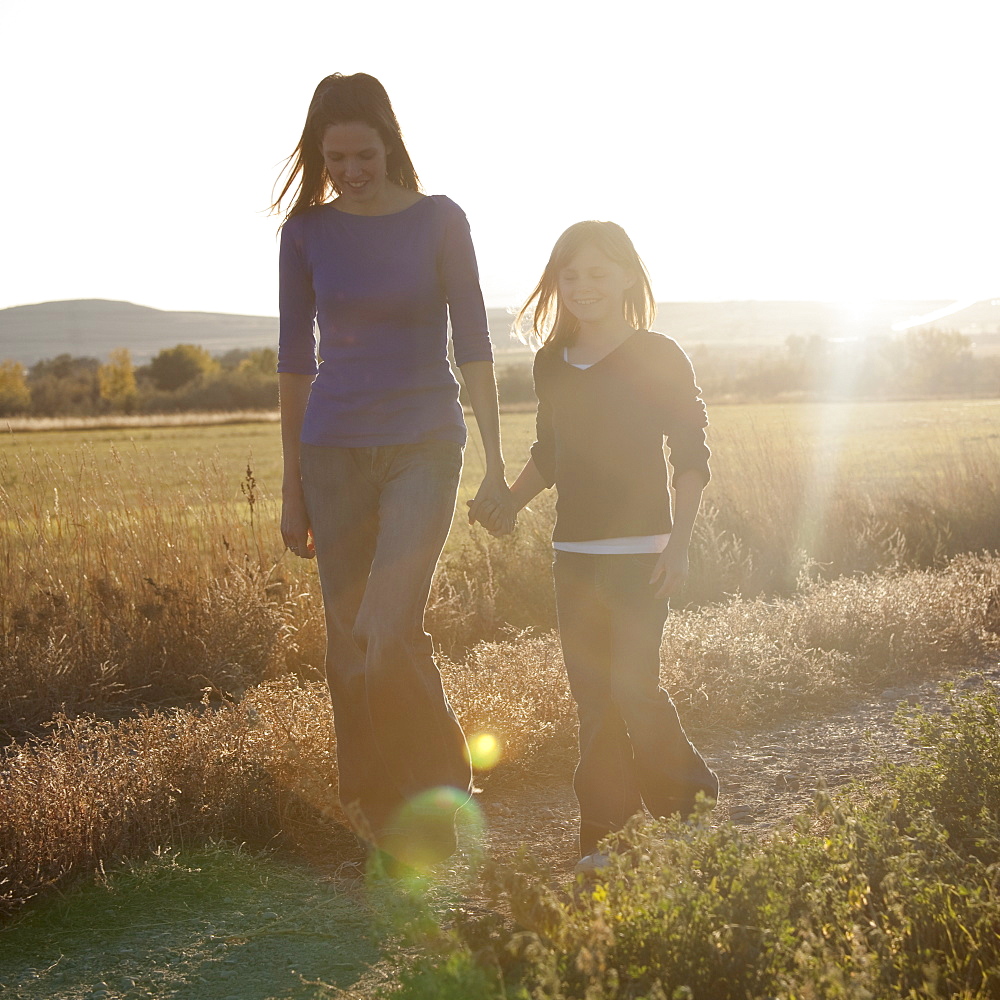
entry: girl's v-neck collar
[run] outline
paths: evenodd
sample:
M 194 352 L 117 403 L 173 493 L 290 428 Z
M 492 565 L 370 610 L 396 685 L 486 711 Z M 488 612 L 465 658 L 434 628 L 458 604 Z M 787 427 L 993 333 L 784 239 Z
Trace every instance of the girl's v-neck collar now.
M 567 359 L 568 349 L 564 347 L 558 359 L 568 366 L 582 372 L 590 371 L 602 364 L 608 359 L 620 352 L 624 347 L 646 332 L 641 330 L 636 330 L 601 357 L 595 361 L 591 362 L 584 367 L 580 367 Z

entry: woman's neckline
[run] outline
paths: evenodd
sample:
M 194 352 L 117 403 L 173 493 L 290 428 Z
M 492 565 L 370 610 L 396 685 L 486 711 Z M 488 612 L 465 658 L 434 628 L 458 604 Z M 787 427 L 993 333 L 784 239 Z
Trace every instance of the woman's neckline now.
M 402 215 L 410 211 L 422 203 L 429 200 L 430 196 L 420 194 L 420 196 L 411 204 L 401 209 L 391 212 L 373 214 L 348 212 L 337 207 L 337 201 L 340 199 L 325 203 L 326 207 L 342 216 L 354 218 L 364 218 L 369 219 L 390 218 Z

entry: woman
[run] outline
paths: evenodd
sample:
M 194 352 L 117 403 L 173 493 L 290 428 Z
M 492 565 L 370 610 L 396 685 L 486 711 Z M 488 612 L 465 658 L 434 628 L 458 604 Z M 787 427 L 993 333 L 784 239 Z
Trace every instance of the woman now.
M 358 836 L 404 864 L 424 868 L 454 851 L 454 811 L 470 793 L 471 775 L 464 735 L 443 690 L 423 621 L 431 577 L 452 522 L 466 430 L 447 355 L 449 315 L 455 353 L 483 441 L 487 467 L 476 508 L 502 515 L 510 506 L 500 442 L 497 396 L 486 316 L 468 224 L 462 210 L 445 196 L 423 196 L 385 88 L 370 75 L 327 76 L 316 89 L 275 210 L 292 191 L 281 233 L 279 377 L 284 468 L 281 531 L 286 546 L 299 557 L 317 559 L 324 601 L 328 643 L 326 665 L 336 727 L 341 801 Z M 319 328 L 319 365 L 313 331 L 314 318 Z

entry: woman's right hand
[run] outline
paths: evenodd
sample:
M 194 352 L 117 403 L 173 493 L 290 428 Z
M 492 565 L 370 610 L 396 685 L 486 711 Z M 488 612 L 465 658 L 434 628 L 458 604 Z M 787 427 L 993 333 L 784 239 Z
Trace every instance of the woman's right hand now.
M 285 545 L 292 553 L 302 558 L 311 559 L 315 557 L 315 549 L 304 499 L 300 490 L 288 495 L 283 495 L 281 517 L 281 534 Z

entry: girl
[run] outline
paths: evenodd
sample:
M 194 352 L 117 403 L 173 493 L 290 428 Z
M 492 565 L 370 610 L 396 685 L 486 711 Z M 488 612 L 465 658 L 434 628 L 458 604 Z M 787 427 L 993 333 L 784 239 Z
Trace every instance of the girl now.
M 281 530 L 287 548 L 303 558 L 317 557 L 327 628 L 326 666 L 335 720 L 341 801 L 358 835 L 404 865 L 424 868 L 455 849 L 453 815 L 470 793 L 471 775 L 464 735 L 444 693 L 423 619 L 431 578 L 452 520 L 467 431 L 447 355 L 449 315 L 455 356 L 466 384 L 484 447 L 488 470 L 476 500 L 487 518 L 510 503 L 504 473 L 491 345 L 469 226 L 461 209 L 445 196 L 423 196 L 388 96 L 377 79 L 362 73 L 325 77 L 314 93 L 286 183 L 274 208 L 291 192 L 292 202 L 282 226 L 279 269 L 280 333 L 278 362 L 284 470 Z M 314 321 L 319 325 L 319 365 Z
M 537 286 L 517 318 L 517 328 L 533 306 L 532 335 L 541 344 L 534 361 L 538 435 L 526 464 L 510 490 L 517 511 L 546 487 L 557 487 L 554 572 L 559 630 L 571 690 L 578 705 L 580 757 L 573 782 L 580 806 L 580 873 L 608 864 L 598 845 L 644 806 L 656 817 L 692 813 L 698 792 L 717 799 L 719 780 L 687 738 L 668 693 L 659 687 L 660 647 L 669 600 L 687 577 L 689 543 L 703 489 L 709 479 L 706 412 L 687 356 L 671 338 L 647 330 L 656 309 L 646 270 L 626 232 L 613 222 L 586 221 L 570 227 L 558 240 Z M 497 534 L 505 531 L 491 512 L 472 501 L 469 512 Z M 669 445 L 675 503 L 671 512 L 663 437 Z

